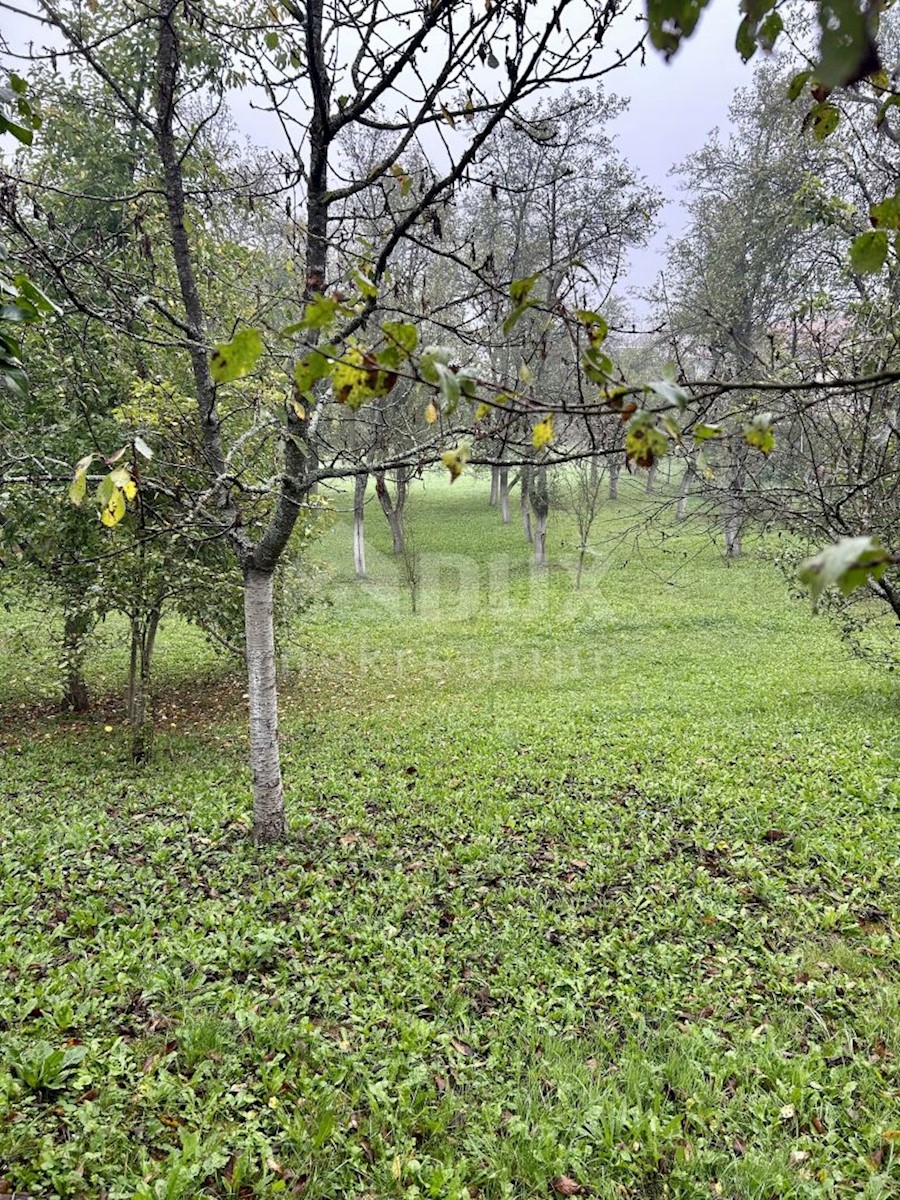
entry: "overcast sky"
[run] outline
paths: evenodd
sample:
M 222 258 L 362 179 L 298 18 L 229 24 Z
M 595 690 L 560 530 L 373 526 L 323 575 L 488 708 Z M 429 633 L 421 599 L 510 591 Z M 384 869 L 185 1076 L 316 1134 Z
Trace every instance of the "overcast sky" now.
M 611 77 L 610 90 L 630 99 L 629 110 L 615 122 L 621 151 L 649 183 L 663 192 L 667 201 L 660 218 L 661 229 L 647 249 L 633 253 L 627 287 L 634 311 L 640 319 L 647 313 L 637 294 L 650 286 L 664 265 L 666 239 L 684 227 L 684 213 L 678 201 L 678 186 L 669 174 L 671 167 L 702 145 L 713 128 L 727 129 L 729 104 L 735 89 L 748 81 L 752 65 L 745 68 L 733 46 L 739 15 L 735 0 L 714 0 L 701 18 L 697 31 L 670 64 L 650 48 L 643 66 L 634 61 Z M 42 43 L 33 21 L 2 11 L 3 34 L 12 48 L 21 48 L 32 38 Z M 237 102 L 234 113 L 243 132 L 252 135 L 260 120 L 245 103 Z M 18 0 L 23 9 L 34 9 L 33 0 Z
M 716 0 L 702 15 L 697 31 L 669 64 L 657 53 L 648 51 L 645 66 L 630 65 L 616 77 L 612 89 L 630 98 L 629 110 L 616 121 L 620 149 L 650 184 L 664 193 L 667 202 L 660 216 L 661 230 L 645 250 L 633 252 L 628 287 L 638 292 L 650 286 L 665 263 L 665 246 L 667 238 L 683 229 L 684 213 L 678 201 L 678 181 L 669 176 L 671 167 L 702 146 L 711 130 L 718 127 L 724 131 L 728 126 L 728 110 L 734 91 L 749 81 L 754 63 L 745 66 L 733 46 L 739 17 L 734 0 Z M 631 297 L 636 314 L 643 315 L 644 307 Z

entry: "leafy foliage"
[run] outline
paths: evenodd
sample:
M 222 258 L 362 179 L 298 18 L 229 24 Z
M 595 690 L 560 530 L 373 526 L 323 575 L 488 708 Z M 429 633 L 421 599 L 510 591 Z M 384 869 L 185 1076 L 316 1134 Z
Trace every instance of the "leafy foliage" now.
M 828 587 L 837 586 L 845 596 L 873 579 L 880 579 L 892 558 L 877 538 L 863 536 L 842 539 L 803 563 L 799 573 L 801 581 L 808 585 L 815 608 L 821 595 Z

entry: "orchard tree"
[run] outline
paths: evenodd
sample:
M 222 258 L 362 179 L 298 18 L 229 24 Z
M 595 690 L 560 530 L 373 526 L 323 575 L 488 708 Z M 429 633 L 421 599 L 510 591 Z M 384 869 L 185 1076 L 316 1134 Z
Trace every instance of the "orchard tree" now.
M 333 398 L 353 408 L 379 398 L 419 344 L 413 322 L 388 323 L 374 340 L 367 329 L 396 249 L 476 167 L 483 150 L 502 122 L 513 119 L 543 87 L 604 76 L 638 51 L 639 37 L 626 53 L 603 46 L 619 5 L 556 0 L 545 10 L 508 0 L 477 10 L 451 0 L 405 10 L 373 0 L 338 7 L 316 0 L 304 5 L 185 6 L 166 0 L 151 9 L 126 4 L 92 13 L 77 5 L 40 0 L 40 11 L 77 69 L 101 81 L 109 112 L 148 147 L 134 191 L 163 198 L 166 223 L 165 243 L 150 202 L 154 257 L 166 258 L 177 281 L 177 300 L 166 285 L 152 287 L 136 321 L 143 334 L 180 344 L 189 360 L 207 483 L 195 507 L 197 519 L 228 539 L 243 575 L 255 837 L 277 839 L 284 831 L 284 796 L 278 747 L 273 610 L 273 576 L 300 515 L 326 479 L 357 472 L 334 461 L 321 379 L 329 375 Z M 276 362 L 291 347 L 265 319 L 229 329 L 205 301 L 203 285 L 210 267 L 203 245 L 213 209 L 237 200 L 226 179 L 217 193 L 191 190 L 198 138 L 235 86 L 251 86 L 285 140 L 273 160 L 282 173 L 282 201 L 302 207 L 297 252 L 304 287 L 293 325 L 295 371 L 280 404 L 262 404 L 245 428 L 228 417 L 233 384 L 258 370 L 266 333 Z M 454 435 L 451 410 L 461 394 L 460 375 L 440 353 L 419 369 L 441 391 L 449 420 L 438 422 L 421 445 L 379 463 L 385 471 L 446 456 L 451 470 L 469 454 Z M 342 238 L 341 207 L 369 188 L 388 196 L 388 231 L 364 253 Z M 367 178 L 340 180 L 340 137 L 354 127 L 376 127 L 388 137 L 389 151 Z M 403 158 L 425 137 L 442 144 L 433 177 L 420 188 L 408 186 Z M 249 462 L 277 444 L 280 466 L 264 484 L 265 503 L 245 483 Z

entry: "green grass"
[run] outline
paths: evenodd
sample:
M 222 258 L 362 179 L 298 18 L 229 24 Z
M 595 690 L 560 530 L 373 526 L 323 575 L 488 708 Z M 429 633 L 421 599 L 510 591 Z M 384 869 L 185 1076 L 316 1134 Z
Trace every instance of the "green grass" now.
M 319 603 L 294 627 L 284 656 L 283 731 L 291 826 L 288 843 L 267 851 L 249 844 L 242 682 L 195 634 L 173 623 L 163 630 L 159 661 L 161 729 L 152 766 L 133 771 L 115 692 L 125 675 L 120 629 L 108 628 L 90 665 L 93 689 L 111 694 L 79 722 L 34 704 L 55 686 L 42 618 L 11 613 L 0 627 L 0 800 L 0 1177 L 41 1197 L 421 1197 L 553 1197 L 566 1176 L 597 1197 L 891 1197 L 900 1191 L 900 992 L 898 988 L 898 703 L 891 677 L 849 657 L 829 626 L 787 598 L 784 582 L 754 555 L 729 568 L 703 534 L 664 526 L 637 544 L 629 531 L 644 509 L 636 492 L 605 510 L 581 593 L 574 592 L 574 542 L 563 521 L 551 522 L 551 569 L 532 573 L 517 520 L 503 529 L 480 481 L 429 479 L 411 498 L 410 526 L 425 578 L 420 614 L 412 618 L 379 509 L 369 505 L 370 580 L 353 580 L 346 515 L 315 551 L 324 564 Z M 77 1044 L 86 1053 L 48 1087 L 26 1083 L 34 1058 Z

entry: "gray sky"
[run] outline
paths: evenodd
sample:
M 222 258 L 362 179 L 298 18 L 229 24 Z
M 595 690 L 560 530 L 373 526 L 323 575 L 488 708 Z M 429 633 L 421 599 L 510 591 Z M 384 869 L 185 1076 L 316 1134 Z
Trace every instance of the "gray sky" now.
M 648 51 L 646 64 L 642 67 L 630 65 L 614 79 L 611 89 L 630 98 L 630 109 L 614 123 L 621 150 L 650 184 L 662 191 L 667 201 L 660 215 L 660 231 L 646 249 L 634 252 L 627 286 L 637 292 L 650 286 L 665 263 L 665 246 L 667 238 L 683 229 L 685 215 L 678 200 L 678 181 L 668 176 L 671 167 L 702 146 L 711 130 L 718 127 L 724 131 L 728 126 L 728 108 L 735 89 L 749 82 L 755 59 L 745 66 L 733 46 L 739 18 L 736 5 L 726 0 L 718 0 L 706 10 L 692 39 L 683 45 L 675 59 L 668 63 L 657 53 Z M 645 314 L 646 308 L 633 296 L 629 297 L 638 319 Z
M 626 286 L 637 319 L 646 318 L 646 307 L 636 295 L 651 285 L 665 264 L 666 239 L 683 228 L 685 214 L 678 201 L 677 182 L 669 176 L 670 168 L 702 145 L 713 128 L 727 128 L 729 104 L 735 89 L 748 81 L 753 63 L 745 68 L 733 46 L 739 15 L 734 0 L 715 0 L 704 13 L 694 35 L 668 65 L 653 49 L 648 49 L 645 66 L 634 62 L 610 77 L 610 90 L 630 99 L 630 109 L 614 122 L 621 150 L 647 182 L 662 191 L 667 201 L 660 215 L 660 231 L 646 249 L 634 253 Z M 33 22 L 9 12 L 3 12 L 3 33 L 12 48 L 21 48 L 33 37 L 39 44 L 44 40 Z M 260 134 L 260 120 L 240 98 L 233 107 L 241 131 Z M 34 8 L 33 0 L 17 0 L 23 9 Z

